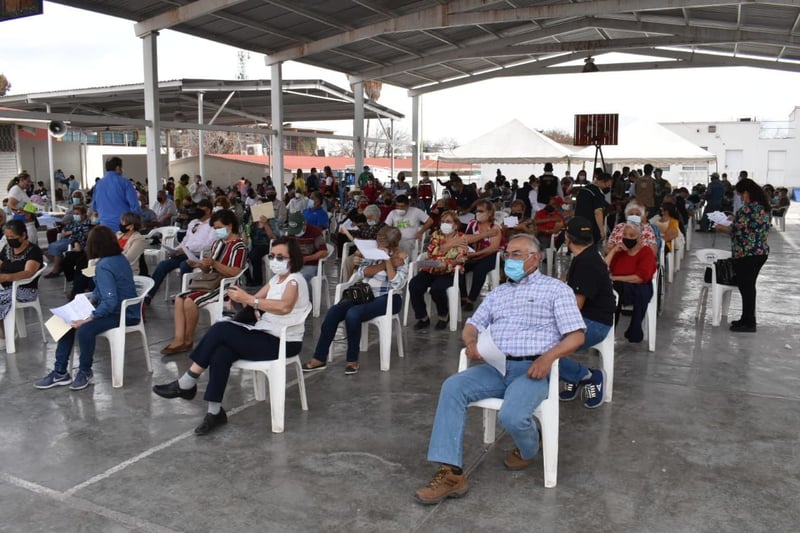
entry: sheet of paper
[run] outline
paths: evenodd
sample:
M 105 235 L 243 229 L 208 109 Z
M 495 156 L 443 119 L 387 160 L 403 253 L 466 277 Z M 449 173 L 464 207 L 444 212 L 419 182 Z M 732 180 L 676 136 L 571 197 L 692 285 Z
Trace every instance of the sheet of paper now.
M 162 248 L 169 254 L 173 255 L 176 254 L 177 250 L 176 248 L 173 248 L 162 244 Z
M 96 268 L 93 264 L 81 270 L 81 273 L 85 276 L 89 278 L 93 278 L 95 275 Z
M 51 336 L 57 343 L 71 328 L 70 324 L 66 323 L 63 319 L 56 315 L 54 315 L 45 322 L 45 326 Z
M 182 249 L 188 260 L 189 260 L 197 262 L 199 261 L 199 259 L 192 251 L 187 248 L 186 249 Z
M 491 328 L 486 329 L 478 335 L 477 350 L 483 360 L 495 368 L 504 376 L 506 372 L 506 356 L 495 344 L 491 336 Z
M 82 293 L 75 296 L 72 301 L 58 308 L 51 308 L 50 311 L 69 325 L 74 321 L 81 320 L 88 318 L 95 309 L 85 294 Z
M 731 226 L 732 222 L 727 216 L 724 212 L 719 211 L 715 211 L 707 214 L 708 219 L 715 224 L 719 224 L 721 226 Z
M 517 226 L 519 222 L 518 217 L 514 216 L 504 217 L 503 225 L 507 227 L 508 228 L 513 228 Z
M 265 202 L 263 203 L 259 203 L 251 206 L 250 209 L 253 221 L 258 221 L 263 216 L 269 219 L 275 218 L 274 208 L 272 202 Z
M 372 260 L 385 260 L 390 258 L 386 252 L 377 248 L 377 241 L 361 239 L 355 239 L 354 242 L 359 251 L 361 252 L 365 259 Z
M 352 231 L 357 230 L 359 229 L 357 225 L 351 220 L 350 219 L 346 219 L 345 221 L 340 224 L 340 228 L 347 229 L 345 230 Z
M 468 224 L 471 220 L 475 218 L 475 215 L 471 213 L 466 213 L 459 216 L 459 219 L 462 224 Z

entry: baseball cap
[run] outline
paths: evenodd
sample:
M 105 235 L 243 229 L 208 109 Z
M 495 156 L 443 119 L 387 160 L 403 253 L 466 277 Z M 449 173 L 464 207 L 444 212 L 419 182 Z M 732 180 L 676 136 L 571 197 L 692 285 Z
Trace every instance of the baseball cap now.
M 567 235 L 584 240 L 593 239 L 593 233 L 591 224 L 585 217 L 576 216 L 571 219 L 567 225 Z
M 37 213 L 37 207 L 33 202 L 29 202 L 24 205 L 23 210 L 23 211 L 28 213 L 35 214 Z
M 288 220 L 288 225 L 287 232 L 291 235 L 296 235 L 302 232 L 305 222 L 304 216 L 300 212 L 296 212 L 289 215 Z

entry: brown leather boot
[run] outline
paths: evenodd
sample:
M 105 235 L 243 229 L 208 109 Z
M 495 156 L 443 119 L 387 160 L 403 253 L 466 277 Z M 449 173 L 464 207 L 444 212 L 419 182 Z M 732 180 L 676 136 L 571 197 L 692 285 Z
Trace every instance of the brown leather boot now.
M 436 504 L 447 498 L 458 498 L 463 496 L 467 493 L 469 488 L 467 476 L 463 473 L 459 474 L 455 474 L 450 466 L 442 465 L 438 469 L 433 478 L 427 486 L 416 490 L 416 498 L 420 503 L 428 505 Z

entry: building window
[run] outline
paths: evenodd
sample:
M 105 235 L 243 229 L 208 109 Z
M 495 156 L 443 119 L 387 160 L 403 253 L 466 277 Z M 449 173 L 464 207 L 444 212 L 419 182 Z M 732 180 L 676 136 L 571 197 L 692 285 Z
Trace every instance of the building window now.
M 716 133 L 717 128 L 716 125 L 709 125 L 708 128 L 708 133 Z
M 16 148 L 15 125 L 0 125 L 0 152 L 16 152 Z

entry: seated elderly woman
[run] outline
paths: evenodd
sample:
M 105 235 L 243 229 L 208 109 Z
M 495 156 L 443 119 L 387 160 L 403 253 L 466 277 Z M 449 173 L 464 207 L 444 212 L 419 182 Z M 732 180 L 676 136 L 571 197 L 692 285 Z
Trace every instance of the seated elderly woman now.
M 656 271 L 656 257 L 652 250 L 643 244 L 641 225 L 629 221 L 624 224 L 622 242 L 613 247 L 607 254 L 605 259 L 610 268 L 612 283 L 614 288 L 620 296 L 619 305 L 633 305 L 633 312 L 630 324 L 624 335 L 630 342 L 638 343 L 643 340 L 642 322 L 648 305 L 653 295 L 652 279 Z
M 468 253 L 468 259 L 465 265 L 465 272 L 471 272 L 473 277 L 468 291 L 465 276 L 460 278 L 460 290 L 463 309 L 471 311 L 480 294 L 481 289 L 489 272 L 496 267 L 496 255 L 502 245 L 503 240 L 501 228 L 495 221 L 495 211 L 494 204 L 486 200 L 477 200 L 476 205 L 476 217 L 468 223 L 464 233 L 463 242 L 471 246 L 476 251 Z
M 658 228 L 665 243 L 665 252 L 668 253 L 673 250 L 673 241 L 678 238 L 680 231 L 680 223 L 676 206 L 672 203 L 664 203 L 660 208 L 660 216 L 653 217 L 653 224 Z
M 51 260 L 53 265 L 51 271 L 44 277 L 49 278 L 54 278 L 59 276 L 61 272 L 61 264 L 64 254 L 72 247 L 76 251 L 80 251 L 85 248 L 87 237 L 91 228 L 89 218 L 88 220 L 86 206 L 82 205 L 74 205 L 72 211 L 72 221 L 64 227 L 59 234 L 59 238 L 48 246 L 47 255 Z
M 202 423 L 195 430 L 196 435 L 205 435 L 227 422 L 227 416 L 221 404 L 232 364 L 239 359 L 266 361 L 278 359 L 280 330 L 287 325 L 286 356 L 292 357 L 300 353 L 304 334 L 304 322 L 302 318 L 310 305 L 307 284 L 300 273 L 303 263 L 302 253 L 294 240 L 284 237 L 274 240 L 269 259 L 270 269 L 274 275 L 254 296 L 234 285 L 227 292 L 230 301 L 252 307 L 254 311 L 255 324 L 250 328 L 239 322 L 223 320 L 215 322 L 190 355 L 193 362 L 188 371 L 175 381 L 153 387 L 154 393 L 168 399 L 179 398 L 190 400 L 196 396 L 198 379 L 205 370 L 210 368 L 209 379 L 204 398 L 208 403 L 208 411 Z
M 363 210 L 363 221 L 357 224 L 358 229 L 352 230 L 348 230 L 340 226 L 340 235 L 344 235 L 346 239 L 356 239 L 375 240 L 379 231 L 386 226 L 385 222 L 380 221 L 381 212 L 377 205 L 368 205 Z M 363 257 L 360 252 L 356 252 L 343 259 L 342 274 L 342 278 L 345 282 L 350 278 L 355 270 L 363 261 Z
M 0 348 L 4 346 L 3 329 L 3 321 L 11 309 L 12 303 L 11 297 L 13 281 L 29 278 L 37 273 L 43 263 L 43 254 L 39 248 L 28 240 L 25 222 L 15 219 L 7 221 L 4 229 L 5 245 L 0 253 Z M 29 302 L 35 300 L 38 296 L 38 279 L 30 283 L 19 287 L 17 291 L 17 302 Z
M 526 233 L 530 235 L 536 235 L 536 224 L 533 218 L 525 216 L 526 205 L 523 201 L 518 199 L 513 201 L 510 205 L 510 212 L 509 217 L 517 217 L 517 225 L 508 228 L 504 223 L 503 227 L 503 231 L 506 241 L 515 235 L 521 233 Z
M 653 251 L 654 255 L 658 255 L 658 239 L 651 225 L 645 221 L 643 224 L 646 212 L 642 205 L 631 199 L 626 206 L 624 212 L 626 221 L 630 221 L 641 225 L 642 239 L 643 244 L 648 247 Z M 618 245 L 622 243 L 623 235 L 624 222 L 616 224 L 606 242 L 604 253 L 607 254 Z
M 417 322 L 413 328 L 417 330 L 427 328 L 430 324 L 424 296 L 429 288 L 431 297 L 437 309 L 438 321 L 435 328 L 440 330 L 448 327 L 449 310 L 446 290 L 453 285 L 455 266 L 462 266 L 466 260 L 468 251 L 467 245 L 462 242 L 463 233 L 458 230 L 460 223 L 457 213 L 453 211 L 446 211 L 441 216 L 440 228 L 432 234 L 431 239 L 427 249 L 429 265 L 420 266 L 418 274 L 409 281 L 409 288 L 410 298 Z
M 219 282 L 223 278 L 238 276 L 244 267 L 247 257 L 247 249 L 239 234 L 239 223 L 235 214 L 230 210 L 223 209 L 212 215 L 210 221 L 218 239 L 213 245 L 209 256 L 197 261 L 186 260 L 191 268 L 198 268 L 207 273 L 216 272 L 219 278 L 215 289 L 190 289 L 176 296 L 174 310 L 174 339 L 160 352 L 164 354 L 174 354 L 192 350 L 193 339 L 199 316 L 199 309 L 219 299 Z
M 358 358 L 362 324 L 385 313 L 389 291 L 393 289 L 398 290 L 403 287 L 408 275 L 408 255 L 399 248 L 401 234 L 398 229 L 386 226 L 377 233 L 377 247 L 390 255 L 388 260 L 364 260 L 357 272 L 370 287 L 374 296 L 373 301 L 357 304 L 351 299 L 343 299 L 329 309 L 325 317 L 313 358 L 302 366 L 305 373 L 326 368 L 330 345 L 335 337 L 338 325 L 344 320 L 347 337 L 347 361 L 345 371 L 346 376 L 356 374 L 359 369 Z M 399 313 L 401 306 L 401 296 L 394 293 L 392 301 L 392 312 Z

